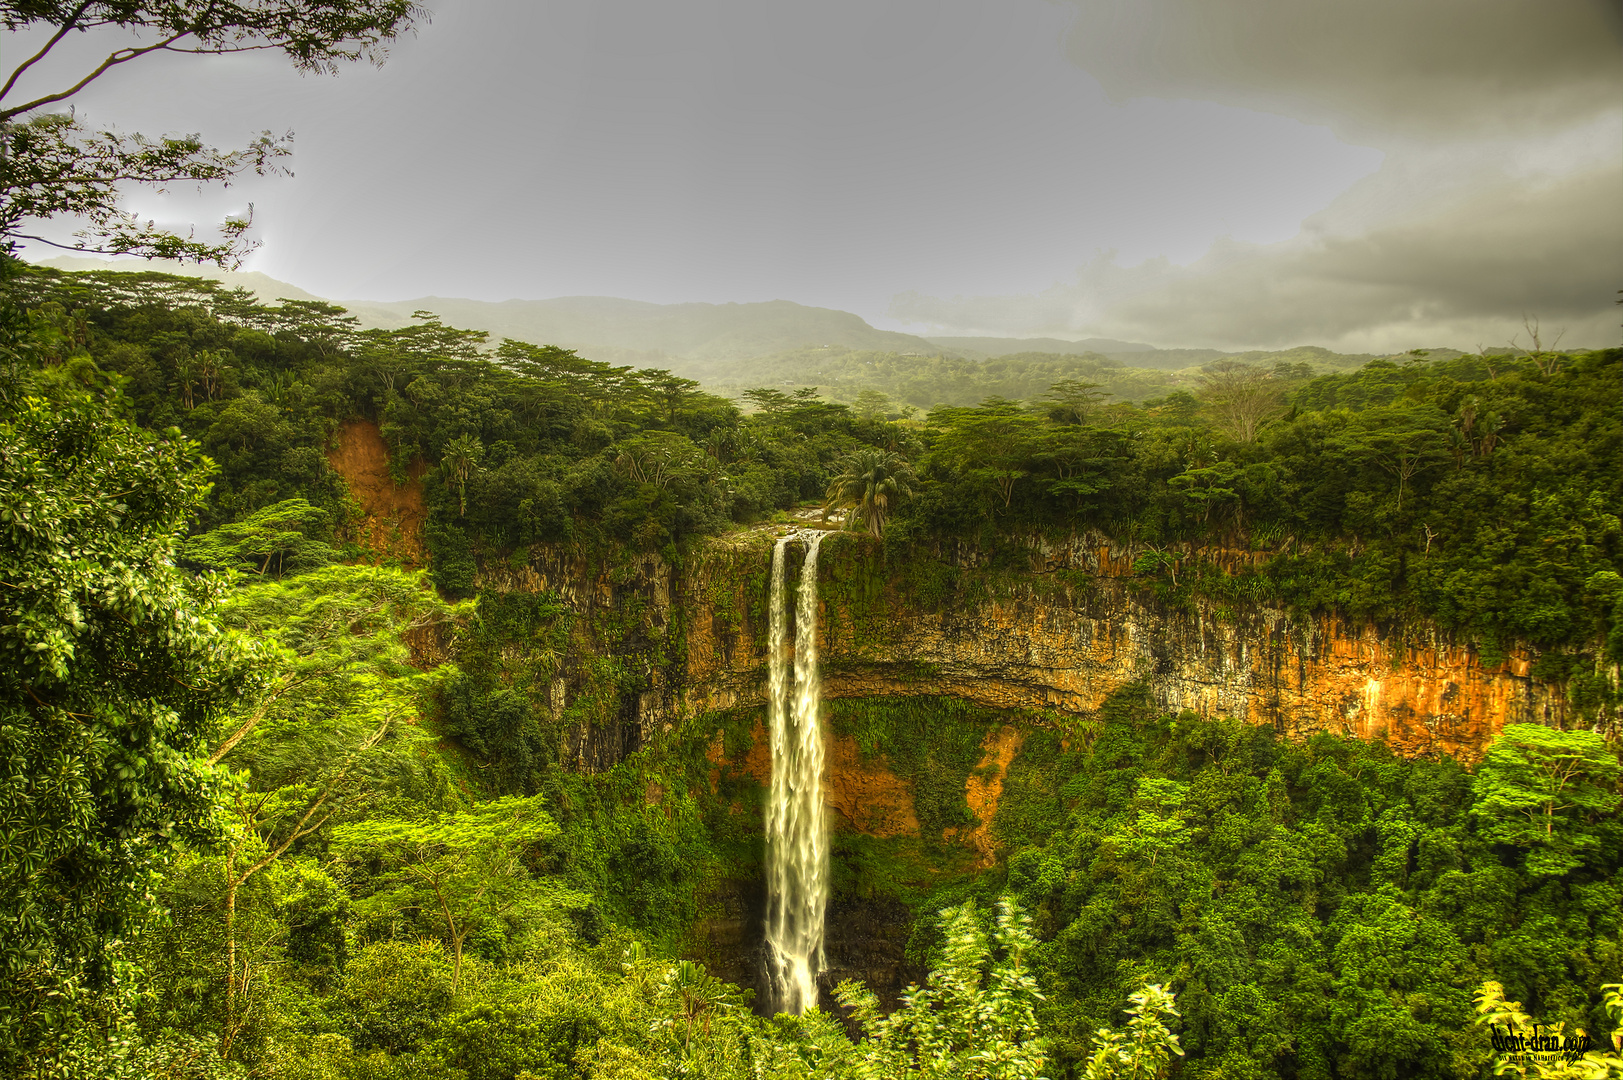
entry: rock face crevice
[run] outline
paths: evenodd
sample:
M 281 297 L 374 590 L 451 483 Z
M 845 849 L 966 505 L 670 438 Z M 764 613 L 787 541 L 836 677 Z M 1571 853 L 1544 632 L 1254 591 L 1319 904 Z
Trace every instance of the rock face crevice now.
M 1562 724 L 1568 714 L 1561 689 L 1529 676 L 1533 656 L 1521 650 L 1491 662 L 1472 644 L 1435 632 L 1354 622 L 1331 615 L 1307 618 L 1259 605 L 1221 609 L 1201 603 L 1168 604 L 1131 572 L 1131 554 L 1095 537 L 1078 537 L 1068 544 L 1031 541 L 1028 568 L 996 573 L 997 589 L 960 587 L 925 603 L 900 583 L 883 579 L 865 591 L 847 586 L 872 568 L 878 545 L 864 537 L 844 533 L 827 543 L 823 558 L 823 694 L 828 697 L 950 694 L 992 707 L 1090 716 L 1118 689 L 1141 682 L 1161 707 L 1270 725 L 1292 738 L 1324 731 L 1382 740 L 1406 755 L 1449 753 L 1473 761 L 1506 723 Z M 524 567 L 500 566 L 482 573 L 481 587 L 554 591 L 579 615 L 581 654 L 614 655 L 643 682 L 609 721 L 620 731 L 579 734 L 580 766 L 596 770 L 612 763 L 615 747 L 630 749 L 707 712 L 764 705 L 766 698 L 764 590 L 773 535 L 765 532 L 714 541 L 679 568 L 652 554 L 607 571 L 558 551 L 536 549 Z M 942 554 L 939 564 L 969 583 L 986 572 L 972 552 Z M 560 712 L 585 686 L 566 673 L 552 703 Z

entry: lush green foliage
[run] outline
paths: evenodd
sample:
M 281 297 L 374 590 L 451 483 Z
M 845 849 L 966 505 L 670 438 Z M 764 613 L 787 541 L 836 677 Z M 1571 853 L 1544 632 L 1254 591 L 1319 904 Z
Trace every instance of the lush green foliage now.
M 841 893 L 949 915 L 915 923 L 908 959 L 936 976 L 887 1019 L 861 990 L 847 992 L 870 1039 L 854 1043 L 830 1016 L 767 1020 L 703 964 L 705 920 L 759 877 L 761 788 L 745 765 L 759 711 L 708 716 L 643 743 L 642 696 L 681 685 L 689 634 L 712 633 L 719 651 L 759 646 L 767 586 L 760 534 L 720 541 L 711 595 L 665 606 L 643 577 L 653 551 L 681 565 L 700 539 L 831 496 L 870 532 L 829 540 L 829 625 L 867 655 L 892 584 L 929 612 L 1029 572 L 1030 535 L 1096 533 L 1131 551 L 1140 585 L 1170 602 L 1271 603 L 1362 617 L 1426 617 L 1497 648 L 1528 642 L 1586 716 L 1609 717 L 1623 648 L 1623 536 L 1617 524 L 1623 429 L 1613 408 L 1623 353 L 1378 363 L 1344 375 L 1212 367 L 1199 387 L 1141 407 L 1108 403 L 1090 371 L 1071 364 L 1011 399 L 934 410 L 923 424 L 764 387 L 745 393 L 751 412 L 658 369 L 636 371 L 422 321 L 400 332 L 364 332 L 327 304 L 258 305 L 208 284 L 147 275 L 26 273 L 13 289 L 33 310 L 2 312 L 0 491 L 11 632 L 5 696 L 6 996 L 11 1053 L 37 1073 L 392 1078 L 943 1075 L 1285 1077 L 1479 1076 L 1493 1058 L 1471 996 L 1494 982 L 1549 1022 L 1600 1030 L 1622 956 L 1617 747 L 1598 734 L 1512 727 L 1474 775 L 1452 761 L 1398 761 L 1380 746 L 1323 736 L 1295 745 L 1243 724 L 1163 716 L 1129 692 L 1091 719 L 1012 715 L 933 695 L 931 670 L 895 671 L 919 696 L 830 702 L 830 727 L 911 794 L 917 837 L 836 836 L 833 879 Z M 422 475 L 432 578 L 369 564 L 348 491 L 325 455 L 338 426 L 359 416 L 381 426 L 399 478 Z M 965 796 L 992 731 L 1009 722 L 1026 732 L 993 823 L 978 822 Z M 602 575 L 592 597 L 512 587 L 521 574 L 566 565 Z M 1008 862 L 980 872 L 954 838 L 989 824 Z M 1212 552 L 1256 550 L 1258 570 L 1232 575 Z M 1017 898 L 989 936 L 976 912 L 1005 892 Z
M 1268 1075 L 1300 1077 L 1477 1075 L 1487 1054 L 1485 1040 L 1470 1025 L 1472 991 L 1492 978 L 1548 1019 L 1599 1031 L 1604 1018 L 1597 988 L 1623 963 L 1623 894 L 1618 890 L 1623 823 L 1605 799 L 1563 810 L 1564 849 L 1585 853 L 1553 867 L 1540 851 L 1499 842 L 1501 822 L 1527 819 L 1498 794 L 1507 782 L 1486 766 L 1476 777 L 1451 761 L 1402 761 L 1378 745 L 1321 735 L 1301 744 L 1279 741 L 1269 729 L 1187 715 L 1173 720 L 1125 694 L 1106 707 L 1104 725 L 1068 737 L 1033 732 L 1011 771 L 996 827 L 1011 848 L 1007 883 L 1033 913 L 1042 942 L 1034 958 L 1048 1001 L 1039 1013 L 1061 1063 L 1087 1062 L 1089 1035 L 1140 982 L 1151 981 L 1177 989 L 1187 1076 Z M 1616 748 L 1597 753 L 1589 733 L 1542 730 L 1542 760 L 1581 759 L 1601 777 L 1617 764 Z M 1490 756 L 1522 759 L 1514 729 Z
M 1584 825 L 1595 816 L 1618 808 L 1617 780 L 1620 770 L 1618 758 L 1594 732 L 1560 732 L 1538 725 L 1508 725 L 1489 750 L 1478 774 L 1478 812 L 1491 839 L 1529 849 L 1526 865 L 1531 874 L 1560 875 L 1579 867 L 1599 841 Z
M 805 396 L 788 396 L 751 417 L 668 372 L 609 367 L 562 350 L 507 341 L 484 352 L 484 335 L 446 328 L 430 317 L 404 330 L 356 332 L 353 319 L 325 304 L 290 302 L 267 308 L 209 282 L 140 274 L 59 275 L 34 270 L 14 286 L 53 333 L 48 364 L 117 382 L 146 427 L 177 426 L 204 446 L 222 468 L 205 525 L 219 527 L 299 498 L 325 514 L 326 531 L 306 524 L 308 540 L 331 542 L 351 516 L 341 483 L 323 455 L 336 425 L 358 414 L 380 422 L 401 479 L 415 460 L 435 464 L 426 479 L 436 582 L 449 592 L 470 593 L 476 560 L 545 542 L 663 549 L 823 495 L 833 463 L 857 447 L 895 442 L 894 426 Z M 239 527 L 262 532 L 277 522 Z
M 1083 1076 L 1087 1080 L 1136 1080 L 1163 1076 L 1174 1057 L 1184 1056 L 1177 1037 L 1168 1026 L 1168 1019 L 1179 1015 L 1174 1005 L 1174 996 L 1159 984 L 1149 984 L 1129 998 L 1130 1007 L 1126 1011 L 1130 1018 L 1125 1032 L 1103 1027 L 1096 1033 L 1094 1052 L 1089 1056 Z
M 1224 407 L 1238 391 L 1215 381 L 1205 404 L 1190 394 L 1077 424 L 994 398 L 972 408 L 937 408 L 924 431 L 923 489 L 894 522 L 898 569 L 945 538 L 976 530 L 981 546 L 995 548 L 1010 532 L 1091 530 L 1136 547 L 1139 571 L 1171 600 L 1199 594 L 1223 604 L 1274 603 L 1308 611 L 1336 610 L 1353 618 L 1425 618 L 1500 650 L 1522 641 L 1547 652 L 1539 673 L 1567 681 L 1575 705 L 1590 715 L 1614 707 L 1616 665 L 1623 660 L 1623 532 L 1616 509 L 1623 501 L 1623 420 L 1613 405 L 1623 393 L 1623 350 L 1570 358 L 1461 357 L 1441 362 L 1373 362 L 1356 372 L 1324 376 L 1296 389 L 1284 414 L 1239 438 L 1225 432 Z M 1220 568 L 1222 553 L 1236 549 L 1268 552 L 1257 568 L 1236 575 Z
M 358 414 L 381 422 L 399 475 L 425 460 L 435 581 L 450 593 L 471 594 L 477 565 L 542 542 L 605 552 L 622 545 L 676 555 L 690 539 L 823 497 L 853 460 L 863 463 L 865 523 L 890 517 L 903 564 L 910 546 L 973 536 L 982 546 L 1030 529 L 1100 532 L 1138 550 L 1144 575 L 1180 597 L 1199 592 L 1223 603 L 1272 602 L 1363 618 L 1425 617 L 1501 649 L 1525 641 L 1546 652 L 1542 674 L 1566 680 L 1580 709 L 1608 708 L 1616 689 L 1606 670 L 1623 658 L 1623 538 L 1614 507 L 1623 502 L 1623 422 L 1609 405 L 1623 390 L 1623 355 L 1411 358 L 1304 381 L 1311 368 L 1215 365 L 1198 395 L 1183 391 L 1140 408 L 1104 405 L 1084 372 L 1056 372 L 1051 390 L 1030 386 L 1030 407 L 1005 399 L 933 411 L 926 426 L 890 422 L 799 393 L 751 391 L 751 415 L 663 371 L 607 367 L 564 352 L 450 329 L 429 318 L 403 330 L 359 332 L 341 310 L 313 302 L 264 307 L 205 282 L 146 275 L 29 272 L 17 287 L 53 335 L 44 361 L 66 377 L 119 382 L 144 426 L 179 426 L 217 459 L 222 473 L 203 524 L 246 529 L 259 537 L 223 538 L 279 559 L 317 557 L 275 547 L 276 522 L 233 524 L 299 498 L 324 515 L 300 527 L 310 543 L 341 543 L 351 510 L 323 451 L 336 424 Z M 1221 572 L 1206 553 L 1237 546 L 1270 553 L 1253 572 Z M 885 451 L 881 476 L 859 452 Z
M 877 998 L 859 984 L 843 983 L 836 995 L 864 1031 L 852 1075 L 863 1080 L 949 1080 L 970 1076 L 993 1080 L 1040 1080 L 1047 1060 L 1034 1009 L 1041 997 L 1026 958 L 1036 945 L 1028 920 L 1013 901 L 1001 901 L 991 941 L 979 923 L 973 903 L 943 910 L 941 959 L 925 988 L 909 987 L 901 1007 L 887 1016 L 880 1010 Z M 1000 955 L 991 957 L 994 942 Z
M 847 528 L 862 527 L 875 538 L 881 537 L 885 522 L 895 506 L 910 496 L 917 479 L 908 463 L 896 453 L 868 447 L 849 457 L 831 480 L 825 494 L 825 510 L 848 507 Z
M 174 539 L 204 497 L 210 470 L 195 446 L 172 431 L 159 436 L 117 419 L 93 398 L 57 400 L 19 395 L 0 419 L 0 575 L 5 632 L 0 635 L 0 999 L 0 1071 L 23 1076 L 36 1053 L 66 1060 L 96 1052 L 95 1038 L 110 1034 L 127 1003 L 127 934 L 147 911 L 152 877 L 177 845 L 204 843 L 217 834 L 221 774 L 200 756 L 219 718 L 251 682 L 252 650 L 224 632 L 210 610 L 217 583 L 193 579 L 173 567 Z

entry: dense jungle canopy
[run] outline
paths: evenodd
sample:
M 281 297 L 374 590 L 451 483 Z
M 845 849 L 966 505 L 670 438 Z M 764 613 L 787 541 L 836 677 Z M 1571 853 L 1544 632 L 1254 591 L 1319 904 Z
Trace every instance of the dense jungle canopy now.
M 402 1078 L 873 1076 L 1473 1077 L 1491 1075 L 1497 1050 L 1483 1020 L 1583 1028 L 1601 1049 L 1563 1075 L 1623 1075 L 1607 1046 L 1623 1005 L 1623 900 L 1617 714 L 1623 647 L 1623 350 L 1381 358 L 1344 372 L 1218 360 L 1199 387 L 1125 402 L 1066 357 L 1021 363 L 1059 377 L 1026 395 L 907 412 L 882 393 L 842 405 L 808 388 L 756 386 L 729 400 L 664 370 L 624 368 L 420 319 L 402 330 L 361 330 L 340 307 L 309 301 L 268 306 L 205 281 L 146 273 L 60 273 L 6 261 L 0 334 L 0 576 L 6 606 L 0 753 L 0 1070 L 19 1076 Z M 490 587 L 490 568 L 521 568 L 544 549 L 612 570 L 652 553 L 678 566 L 710 542 L 824 504 L 877 539 L 889 574 L 972 549 L 989 573 L 1018 573 L 1012 537 L 1096 534 L 1134 554 L 1132 585 L 1167 604 L 1276 609 L 1443 630 L 1495 656 L 1526 648 L 1581 721 L 1576 731 L 1513 724 L 1478 763 L 1395 757 L 1386 746 L 1327 733 L 1293 742 L 1262 726 L 1162 712 L 1129 688 L 1093 718 L 1005 714 L 930 695 L 830 702 L 830 719 L 918 789 L 922 840 L 838 839 L 836 887 L 906 907 L 908 963 L 933 974 L 927 992 L 889 1015 L 857 985 L 840 994 L 852 1016 L 756 1017 L 745 994 L 692 959 L 692 936 L 717 882 L 759 871 L 759 790 L 706 757 L 713 734 L 729 752 L 749 743 L 749 710 L 710 717 L 590 774 L 567 767 L 562 747 L 583 713 L 551 709 L 549 685 L 565 661 L 589 668 L 603 702 L 640 690 L 642 652 L 583 657 L 564 597 Z M 342 424 L 376 423 L 396 480 L 422 483 L 424 568 L 380 556 L 329 453 Z M 983 870 L 954 863 L 949 833 L 976 823 L 962 793 L 989 731 L 1008 722 L 1028 731 L 992 828 L 1004 856 Z M 968 572 L 931 579 L 937 591 L 975 588 Z

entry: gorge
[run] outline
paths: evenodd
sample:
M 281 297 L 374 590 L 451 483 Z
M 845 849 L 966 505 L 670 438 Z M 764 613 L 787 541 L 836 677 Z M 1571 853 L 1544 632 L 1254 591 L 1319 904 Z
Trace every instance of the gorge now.
M 688 948 L 726 978 L 757 989 L 763 1010 L 799 1012 L 846 977 L 861 977 L 891 1002 L 922 971 L 904 955 L 914 913 L 852 864 L 849 841 L 938 847 L 920 881 L 953 879 L 995 864 L 1003 849 L 996 821 L 1006 782 L 1034 731 L 1085 738 L 1111 696 L 1139 686 L 1158 709 L 1214 719 L 1231 716 L 1299 741 L 1321 731 L 1383 741 L 1401 755 L 1478 758 L 1504 724 L 1564 724 L 1570 704 L 1561 687 L 1532 675 L 1534 656 L 1516 648 L 1496 657 L 1425 624 L 1404 626 L 1176 597 L 1132 570 L 1141 549 L 1096 533 L 1015 535 L 994 552 L 963 544 L 916 545 L 894 554 L 869 537 L 777 525 L 709 539 L 677 563 L 653 552 L 594 559 L 577 550 L 536 545 L 519 560 L 483 560 L 472 585 L 486 597 L 556 597 L 570 616 L 570 638 L 545 692 L 566 767 L 587 775 L 612 771 L 637 750 L 663 743 L 705 745 L 710 800 L 734 777 L 764 793 L 758 810 L 747 799 L 729 811 L 763 816 L 761 866 L 711 883 Z M 946 826 L 920 810 L 920 780 L 838 727 L 843 705 L 935 699 L 977 710 L 969 759 L 950 774 L 962 816 Z M 368 536 L 394 535 L 396 550 L 422 550 L 411 528 L 418 481 L 386 483 L 387 451 L 375 426 L 356 422 L 343 428 L 332 458 L 361 499 Z M 1268 559 L 1270 552 L 1218 548 L 1188 552 L 1233 574 Z M 819 694 L 835 712 L 835 730 L 808 740 Z M 593 671 L 607 657 L 632 676 L 605 686 Z M 418 641 L 421 663 L 447 656 L 445 640 Z M 729 739 L 717 732 L 718 718 L 741 717 Z M 843 852 L 831 882 L 827 843 Z

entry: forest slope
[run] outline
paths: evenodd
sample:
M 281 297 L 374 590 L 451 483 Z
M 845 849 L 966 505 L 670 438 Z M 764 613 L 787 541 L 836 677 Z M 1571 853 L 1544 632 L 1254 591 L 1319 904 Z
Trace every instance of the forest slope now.
M 311 300 L 266 307 L 192 279 L 33 271 L 9 282 L 0 451 L 11 620 L 0 831 L 10 845 L 0 986 L 4 1062 L 74 1061 L 81 1075 L 504 1080 L 527 1076 L 871 1076 L 879 1057 L 825 1018 L 761 1019 L 695 958 L 748 982 L 762 851 L 757 704 L 741 696 L 642 720 L 714 659 L 758 680 L 765 533 L 836 489 L 857 533 L 831 542 L 825 587 L 831 686 L 828 717 L 847 778 L 890 801 L 882 819 L 847 812 L 833 851 L 839 970 L 875 980 L 991 962 L 980 924 L 1004 895 L 1034 915 L 1032 942 L 1005 908 L 1000 972 L 1018 951 L 1050 1076 L 1083 1076 L 1094 1033 L 1149 983 L 1176 993 L 1186 1077 L 1478 1077 L 1495 1059 L 1472 1005 L 1501 983 L 1539 1019 L 1604 1032 L 1620 954 L 1617 667 L 1623 660 L 1623 425 L 1615 411 L 1623 352 L 1404 359 L 1328 375 L 1240 363 L 1203 370 L 1193 390 L 1141 405 L 1108 402 L 1078 379 L 901 421 L 769 386 L 751 388 L 751 414 L 666 370 L 622 368 L 430 321 L 363 331 L 340 310 Z M 1390 642 L 1353 683 L 1437 633 L 1486 686 L 1505 676 L 1543 688 L 1546 724 L 1507 724 L 1473 768 L 1429 742 L 1406 760 L 1380 740 L 1245 722 L 1225 693 L 1278 624 L 1353 628 L 1325 638 L 1329 662 L 1350 642 Z M 967 684 L 1139 620 L 1114 692 L 1007 709 Z M 1008 651 L 978 670 L 904 641 L 959 619 L 938 647 Z M 1210 716 L 1166 691 L 1207 653 Z M 397 565 L 425 554 L 433 585 Z M 1070 617 L 1045 644 L 1039 621 Z M 1183 635 L 1157 653 L 1159 626 Z

